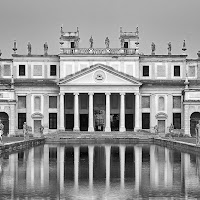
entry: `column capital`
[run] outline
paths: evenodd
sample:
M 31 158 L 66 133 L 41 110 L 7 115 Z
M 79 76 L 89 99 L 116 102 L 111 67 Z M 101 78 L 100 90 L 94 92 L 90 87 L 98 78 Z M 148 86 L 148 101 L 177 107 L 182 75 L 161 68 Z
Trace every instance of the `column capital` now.
M 127 93 L 123 92 L 120 92 L 120 95 L 125 95 Z
M 110 92 L 106 92 L 105 95 L 111 95 L 111 93 Z
M 60 92 L 59 95 L 62 96 L 63 95 L 64 97 L 65 93 L 64 92 Z
M 135 92 L 134 94 L 139 96 L 141 94 L 139 92 Z
M 89 97 L 90 95 L 94 95 L 94 92 L 88 92 Z
M 74 92 L 73 95 L 79 95 L 79 93 L 78 92 Z

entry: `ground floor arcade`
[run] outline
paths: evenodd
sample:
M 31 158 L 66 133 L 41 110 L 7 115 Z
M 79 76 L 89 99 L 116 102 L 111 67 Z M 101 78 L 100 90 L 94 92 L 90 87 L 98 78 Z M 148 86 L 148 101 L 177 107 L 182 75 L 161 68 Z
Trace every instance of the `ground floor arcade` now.
M 127 130 L 136 130 L 140 128 L 139 119 L 139 93 L 126 93 L 122 92 L 118 93 L 113 93 L 109 92 L 103 93 L 97 93 L 93 92 L 85 93 L 80 93 L 76 92 L 74 93 L 60 93 L 60 130 L 86 131 L 90 132 L 97 131 L 103 131 L 107 132 L 114 131 L 118 131 L 123 132 Z

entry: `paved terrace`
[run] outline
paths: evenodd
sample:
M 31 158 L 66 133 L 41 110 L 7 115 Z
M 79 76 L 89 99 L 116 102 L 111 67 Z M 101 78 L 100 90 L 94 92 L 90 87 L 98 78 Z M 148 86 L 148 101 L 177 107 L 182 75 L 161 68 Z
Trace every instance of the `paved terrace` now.
M 138 138 L 142 140 L 147 140 L 151 138 L 160 138 L 172 140 L 163 136 L 165 135 L 159 135 L 153 134 L 146 132 L 137 132 L 127 131 L 123 133 L 117 132 L 105 133 L 107 132 L 96 132 L 92 133 L 84 132 L 78 132 L 66 131 L 64 132 L 54 133 L 45 135 L 46 140 L 50 142 L 51 141 L 56 141 L 58 142 L 62 140 L 73 139 L 78 139 L 82 140 L 93 139 L 97 140 L 100 139 L 100 140 L 107 139 L 129 139 Z M 22 137 L 9 137 L 3 136 L 3 140 L 4 144 L 6 144 L 22 141 L 25 139 Z M 196 138 L 190 137 L 192 138 L 177 137 L 176 136 L 175 141 L 179 141 L 189 143 L 196 144 Z

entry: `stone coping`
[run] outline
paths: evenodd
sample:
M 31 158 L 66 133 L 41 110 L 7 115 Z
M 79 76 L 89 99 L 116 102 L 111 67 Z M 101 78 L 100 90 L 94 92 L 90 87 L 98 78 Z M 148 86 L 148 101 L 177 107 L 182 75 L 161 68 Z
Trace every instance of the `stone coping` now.
M 3 154 L 9 154 L 14 153 L 20 151 L 24 151 L 22 150 L 29 149 L 31 147 L 37 146 L 45 143 L 45 139 L 43 138 L 39 138 L 35 139 L 32 139 L 20 141 L 15 141 L 4 144 L 5 145 L 0 144 L 0 157 Z

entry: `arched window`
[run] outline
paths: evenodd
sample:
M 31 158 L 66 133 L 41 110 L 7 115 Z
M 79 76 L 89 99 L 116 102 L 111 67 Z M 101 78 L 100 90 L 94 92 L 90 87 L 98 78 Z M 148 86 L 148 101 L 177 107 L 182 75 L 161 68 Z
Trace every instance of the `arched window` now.
M 35 96 L 34 101 L 34 110 L 36 111 L 40 111 L 41 109 L 41 97 L 39 96 Z
M 158 110 L 160 111 L 164 111 L 165 109 L 165 102 L 164 97 L 159 97 L 158 106 Z

